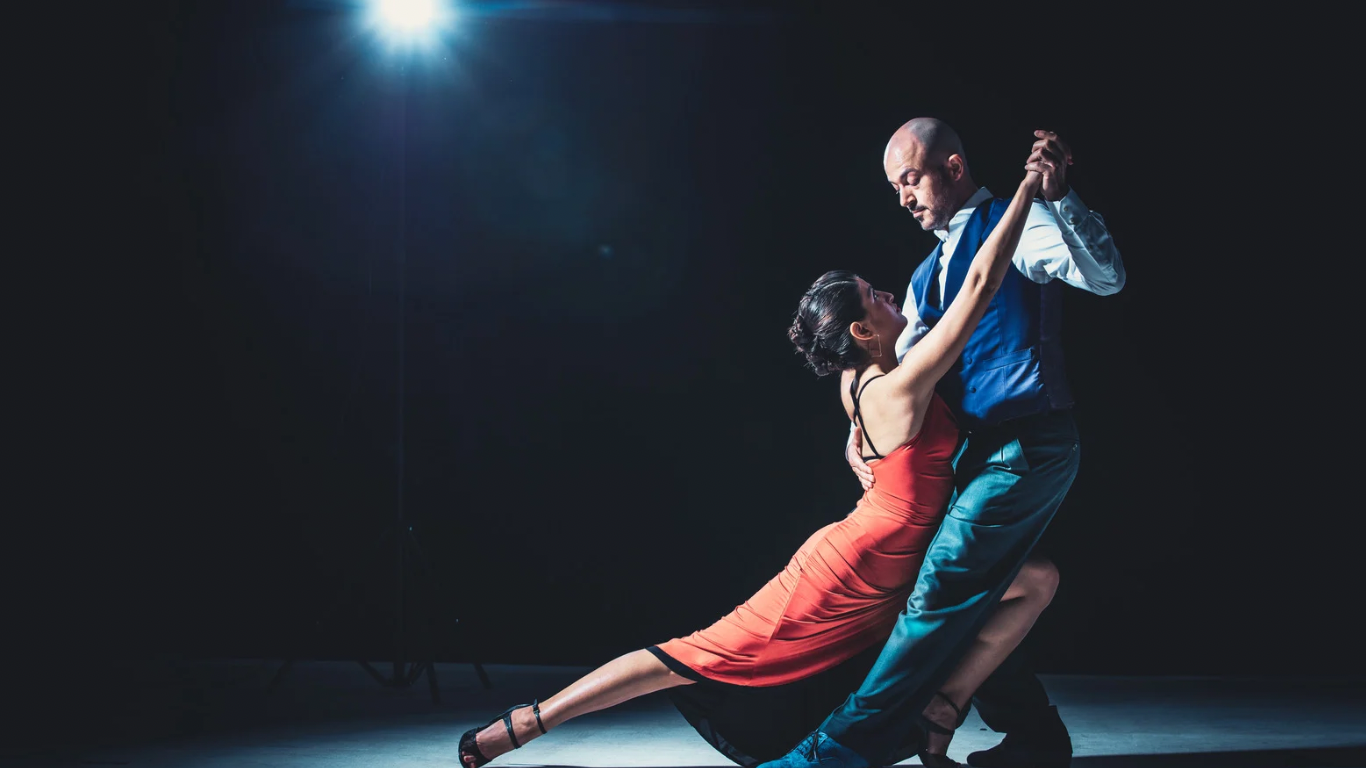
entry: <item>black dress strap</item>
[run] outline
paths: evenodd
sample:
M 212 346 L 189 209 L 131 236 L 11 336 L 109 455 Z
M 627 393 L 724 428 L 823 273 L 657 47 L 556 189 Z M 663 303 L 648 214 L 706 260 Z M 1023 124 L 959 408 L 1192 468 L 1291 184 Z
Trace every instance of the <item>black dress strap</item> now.
M 863 431 L 863 442 L 874 454 L 865 458 L 879 459 L 884 458 L 871 442 L 860 412 L 860 398 L 862 393 L 871 382 L 886 375 L 880 374 L 872 377 L 863 383 L 863 387 L 858 387 L 858 379 L 861 374 L 857 373 L 851 382 L 850 393 L 853 404 L 853 418 Z

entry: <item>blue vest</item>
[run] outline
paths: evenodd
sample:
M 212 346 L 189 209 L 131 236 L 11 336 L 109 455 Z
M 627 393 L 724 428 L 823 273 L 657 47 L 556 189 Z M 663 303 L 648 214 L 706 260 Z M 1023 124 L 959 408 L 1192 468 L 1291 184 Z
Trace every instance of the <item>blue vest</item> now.
M 979 427 L 1070 406 L 1074 403 L 1065 376 L 1061 338 L 1062 284 L 1056 280 L 1041 284 L 1030 280 L 1014 268 L 1010 268 L 959 359 L 939 383 L 937 391 L 962 419 L 965 427 Z M 1008 208 L 1009 200 L 995 199 L 974 209 L 949 260 L 943 307 L 948 307 L 961 287 L 973 257 Z M 921 319 L 932 329 L 943 314 L 938 297 L 943 243 L 913 273 L 911 288 Z

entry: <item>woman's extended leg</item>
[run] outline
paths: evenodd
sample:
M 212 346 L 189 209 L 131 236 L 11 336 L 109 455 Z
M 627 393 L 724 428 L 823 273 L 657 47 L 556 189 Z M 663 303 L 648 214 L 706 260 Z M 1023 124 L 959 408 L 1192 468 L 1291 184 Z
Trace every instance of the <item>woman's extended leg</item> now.
M 621 656 L 596 669 L 540 704 L 541 722 L 547 731 L 575 717 L 607 708 L 649 693 L 694 682 L 671 671 L 649 651 L 639 650 Z M 480 731 L 476 737 L 477 748 L 489 760 L 514 748 L 503 723 L 498 721 Z M 531 706 L 511 712 L 512 723 L 518 742 L 524 744 L 542 735 Z M 459 759 L 468 766 L 473 756 L 462 754 Z
M 1020 643 L 1053 598 L 1059 582 L 1058 570 L 1050 560 L 1032 559 L 1025 563 L 956 669 L 938 691 L 960 710 L 965 707 L 977 689 Z M 936 695 L 923 712 L 927 720 L 948 728 L 954 728 L 957 712 L 942 698 Z M 953 736 L 932 733 L 928 735 L 926 752 L 942 756 Z

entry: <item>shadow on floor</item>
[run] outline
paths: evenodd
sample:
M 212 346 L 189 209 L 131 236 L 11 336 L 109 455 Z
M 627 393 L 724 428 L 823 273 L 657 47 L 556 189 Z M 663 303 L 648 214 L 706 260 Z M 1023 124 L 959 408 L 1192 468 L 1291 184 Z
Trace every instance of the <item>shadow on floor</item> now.
M 1366 744 L 1356 746 L 1303 749 L 1282 749 L 1137 755 L 1117 755 L 1078 757 L 1073 759 L 1072 768 L 1366 768 Z M 548 764 L 537 768 L 580 768 L 580 766 Z M 668 768 L 716 768 L 713 766 L 671 766 Z M 610 768 L 637 768 L 623 765 Z M 902 763 L 909 766 L 917 763 Z
M 1366 744 L 1352 746 L 1297 749 L 1280 749 L 1139 755 L 1082 756 L 1073 759 L 1071 768 L 1366 768 Z

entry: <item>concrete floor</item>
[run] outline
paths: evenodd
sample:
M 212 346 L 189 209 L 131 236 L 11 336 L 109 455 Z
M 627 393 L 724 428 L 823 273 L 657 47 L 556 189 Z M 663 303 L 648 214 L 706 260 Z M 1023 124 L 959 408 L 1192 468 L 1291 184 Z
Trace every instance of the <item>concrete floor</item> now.
M 460 733 L 513 704 L 548 695 L 587 670 L 567 667 L 486 666 L 495 688 L 483 691 L 470 665 L 437 665 L 443 702 L 433 706 L 425 681 L 410 689 L 379 688 L 355 663 L 315 662 L 297 664 L 280 689 L 268 694 L 265 687 L 279 662 L 160 663 L 84 675 L 83 682 L 30 706 L 0 750 L 0 766 L 120 766 L 196 768 L 255 768 L 259 766 L 456 766 L 455 749 Z M 1073 733 L 1076 768 L 1312 768 L 1332 766 L 1366 767 L 1366 681 L 1048 676 L 1044 681 Z M 701 740 L 661 694 L 580 719 L 493 763 L 508 766 L 726 766 L 730 764 Z M 962 727 L 948 754 L 957 759 L 999 741 L 973 714 Z

